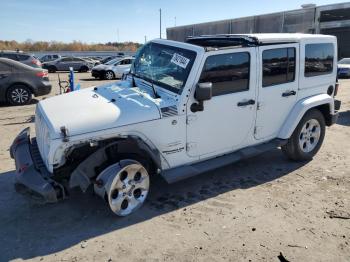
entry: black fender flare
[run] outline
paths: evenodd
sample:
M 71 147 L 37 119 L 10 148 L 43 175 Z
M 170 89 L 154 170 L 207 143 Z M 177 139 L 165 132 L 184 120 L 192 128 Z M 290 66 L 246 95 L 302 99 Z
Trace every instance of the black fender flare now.
M 138 136 L 127 136 L 111 142 L 104 146 L 100 148 L 89 156 L 76 167 L 72 173 L 70 177 L 69 183 L 69 187 L 71 188 L 79 186 L 84 193 L 92 182 L 92 179 L 98 175 L 95 170 L 104 163 L 109 160 L 111 156 L 108 154 L 108 150 L 112 149 L 114 153 L 119 154 L 135 154 L 151 162 L 151 171 L 158 173 L 161 169 L 163 161 L 166 161 L 161 155 L 159 151 L 155 148 L 151 147 Z

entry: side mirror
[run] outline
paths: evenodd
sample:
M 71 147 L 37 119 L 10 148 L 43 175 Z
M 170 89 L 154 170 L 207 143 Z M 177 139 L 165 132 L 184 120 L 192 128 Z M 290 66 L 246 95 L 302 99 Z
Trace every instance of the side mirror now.
M 207 100 L 210 100 L 212 97 L 212 83 L 210 82 L 206 82 L 204 83 L 199 83 L 197 86 L 195 93 L 195 97 L 199 102 Z
M 212 83 L 210 82 L 206 82 L 204 83 L 198 83 L 194 96 L 196 100 L 198 100 L 199 103 L 193 103 L 191 106 L 191 111 L 193 112 L 202 111 L 204 110 L 204 106 L 203 102 L 212 98 Z

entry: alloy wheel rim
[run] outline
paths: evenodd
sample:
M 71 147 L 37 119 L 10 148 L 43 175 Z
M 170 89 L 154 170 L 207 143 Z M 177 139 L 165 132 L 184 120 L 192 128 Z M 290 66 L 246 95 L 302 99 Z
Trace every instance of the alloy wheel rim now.
M 108 191 L 108 199 L 111 210 L 116 214 L 120 216 L 125 216 L 130 214 L 137 209 L 142 206 L 148 194 L 149 190 L 149 176 L 147 170 L 140 164 L 132 164 L 125 167 L 119 171 L 112 181 Z
M 29 94 L 28 91 L 22 88 L 15 88 L 11 93 L 11 99 L 15 102 L 19 104 L 22 104 L 27 102 L 29 98 Z
M 308 153 L 314 150 L 316 147 L 319 141 L 321 134 L 321 127 L 319 122 L 315 119 L 309 119 L 303 126 L 300 133 L 299 138 L 299 144 L 300 148 L 304 153 Z
M 113 73 L 111 72 L 107 72 L 106 74 L 106 78 L 110 80 L 113 79 Z

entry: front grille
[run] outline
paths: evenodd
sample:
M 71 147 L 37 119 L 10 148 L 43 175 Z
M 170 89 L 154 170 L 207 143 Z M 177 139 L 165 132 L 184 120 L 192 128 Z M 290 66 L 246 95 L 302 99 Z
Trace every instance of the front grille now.
M 40 170 L 45 169 L 45 165 L 43 160 L 40 154 L 36 138 L 32 138 L 30 148 L 30 150 L 33 162 L 37 170 Z
M 48 129 L 44 119 L 40 111 L 37 106 L 36 113 L 35 122 L 36 140 L 39 152 L 47 167 L 47 162 L 49 150 L 48 139 Z

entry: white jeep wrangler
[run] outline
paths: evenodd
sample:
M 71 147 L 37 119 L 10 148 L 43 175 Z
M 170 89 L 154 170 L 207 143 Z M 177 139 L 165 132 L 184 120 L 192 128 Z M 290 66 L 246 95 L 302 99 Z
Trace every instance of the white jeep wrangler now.
M 30 139 L 29 127 L 22 131 L 14 141 L 10 151 L 16 163 L 16 189 L 42 198 L 47 202 L 54 202 L 67 197 L 68 189 L 78 186 L 84 191 L 93 184 L 95 192 L 107 201 L 112 211 L 121 217 L 130 214 L 142 205 L 150 189 L 150 176 L 161 175 L 169 184 L 260 153 L 279 146 L 290 159 L 300 161 L 310 160 L 320 148 L 325 136 L 325 127 L 335 124 L 340 106 L 340 101 L 333 99 L 337 91 L 337 42 L 334 36 L 295 34 L 251 34 L 246 35 L 223 35 L 192 37 L 185 43 L 163 40 L 154 40 L 146 44 L 139 50 L 129 75 L 122 81 L 85 89 L 44 100 L 37 105 L 35 118 L 36 138 Z

